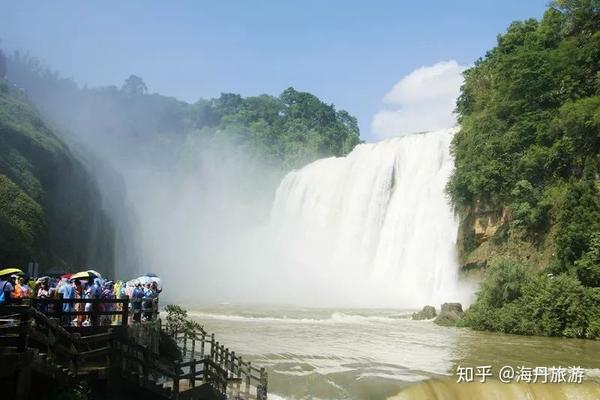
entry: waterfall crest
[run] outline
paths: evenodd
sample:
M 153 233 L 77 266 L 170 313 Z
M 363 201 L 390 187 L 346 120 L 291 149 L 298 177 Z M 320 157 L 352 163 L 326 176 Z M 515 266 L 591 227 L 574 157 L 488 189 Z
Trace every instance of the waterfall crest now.
M 449 129 L 388 139 L 377 143 L 359 145 L 346 157 L 321 159 L 290 173 L 283 179 L 277 191 L 271 215 L 271 227 L 279 244 L 282 267 L 287 273 L 288 282 L 295 280 L 310 282 L 321 294 L 329 288 L 355 300 L 356 304 L 391 305 L 397 307 L 420 307 L 426 304 L 438 305 L 445 301 L 465 301 L 466 295 L 459 287 L 456 248 L 458 223 L 444 190 L 453 166 L 453 160 L 449 152 L 449 146 L 455 130 Z

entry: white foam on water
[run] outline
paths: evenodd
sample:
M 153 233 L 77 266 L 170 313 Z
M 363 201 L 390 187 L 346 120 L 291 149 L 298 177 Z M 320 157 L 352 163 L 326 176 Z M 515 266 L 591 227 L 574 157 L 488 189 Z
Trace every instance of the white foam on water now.
M 226 314 L 210 313 L 194 311 L 189 311 L 188 314 L 193 317 L 201 319 L 207 319 L 222 320 L 236 322 L 280 323 L 295 324 L 354 324 L 383 323 L 396 323 L 401 319 L 405 319 L 409 317 L 408 315 L 400 315 L 396 317 L 371 316 L 347 314 L 340 312 L 334 312 L 327 318 L 320 319 L 316 318 L 266 317 L 257 317 L 232 314 Z

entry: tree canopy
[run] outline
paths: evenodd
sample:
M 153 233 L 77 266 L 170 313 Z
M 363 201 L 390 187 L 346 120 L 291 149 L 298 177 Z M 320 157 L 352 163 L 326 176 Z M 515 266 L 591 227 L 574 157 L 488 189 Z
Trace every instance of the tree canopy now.
M 136 95 L 142 95 L 147 93 L 148 89 L 144 81 L 139 76 L 131 74 L 126 80 L 122 86 L 120 90 L 127 94 Z

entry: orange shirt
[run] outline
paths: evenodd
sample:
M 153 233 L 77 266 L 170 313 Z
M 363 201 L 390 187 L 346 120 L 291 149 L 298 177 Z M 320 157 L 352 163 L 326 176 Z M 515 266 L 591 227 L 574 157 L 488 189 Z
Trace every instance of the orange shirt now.
M 12 296 L 16 299 L 20 299 L 24 297 L 22 288 L 20 284 L 18 283 L 16 283 L 14 291 Z

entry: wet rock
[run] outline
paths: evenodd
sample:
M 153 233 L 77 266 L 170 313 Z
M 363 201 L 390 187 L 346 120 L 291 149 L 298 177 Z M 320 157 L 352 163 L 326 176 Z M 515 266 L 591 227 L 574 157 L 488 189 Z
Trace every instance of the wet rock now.
M 461 303 L 444 303 L 441 307 L 441 312 L 433 322 L 437 324 L 443 326 L 455 326 L 458 321 L 464 317 L 464 314 Z
M 412 320 L 422 320 L 431 319 L 435 318 L 437 314 L 436 313 L 435 307 L 429 305 L 425 306 L 424 306 L 422 310 L 418 312 L 413 313 L 412 316 Z

